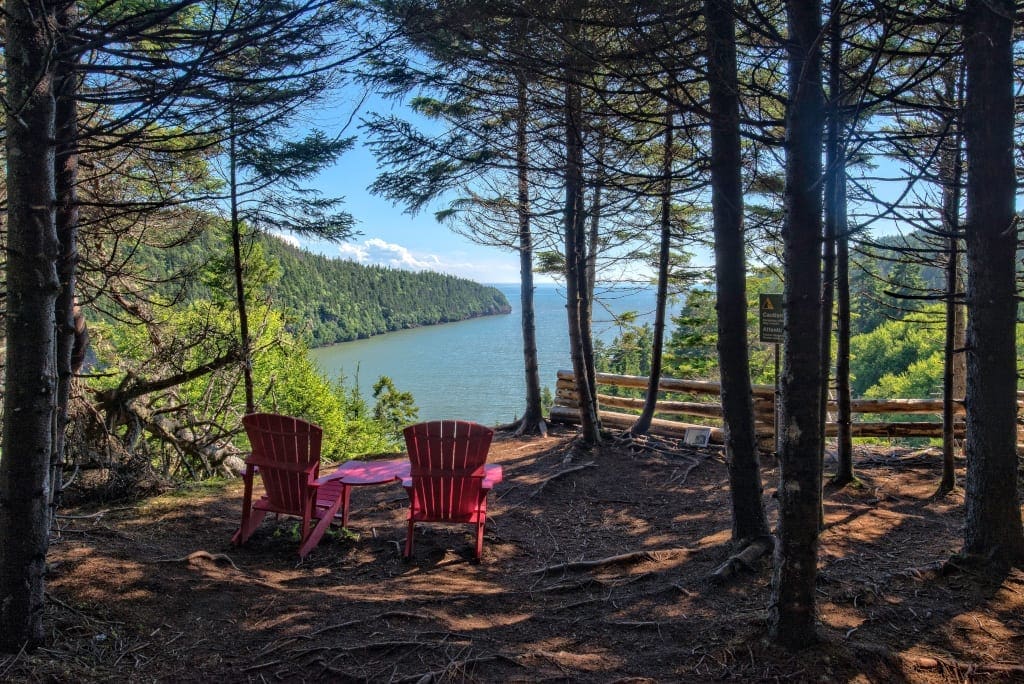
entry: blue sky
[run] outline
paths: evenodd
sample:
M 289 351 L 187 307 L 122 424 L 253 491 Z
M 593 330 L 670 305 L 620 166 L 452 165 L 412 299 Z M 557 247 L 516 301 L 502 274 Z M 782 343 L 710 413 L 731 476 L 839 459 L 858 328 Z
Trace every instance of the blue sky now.
M 312 185 L 328 197 L 341 196 L 345 197 L 345 208 L 355 217 L 360 235 L 341 245 L 302 239 L 298 243 L 309 250 L 358 262 L 414 270 L 430 270 L 454 275 L 485 283 L 519 283 L 518 254 L 496 248 L 477 245 L 435 220 L 434 211 L 443 207 L 442 203 L 412 217 L 386 199 L 372 195 L 367 189 L 377 175 L 376 159 L 360 138 L 354 148 L 343 155 L 333 167 L 321 173 Z M 351 112 L 339 107 L 326 109 L 310 117 L 308 123 L 331 132 L 338 132 L 351 118 Z M 389 103 L 371 97 L 363 110 L 389 108 Z M 348 128 L 348 134 L 359 132 L 353 130 L 358 122 L 358 117 Z

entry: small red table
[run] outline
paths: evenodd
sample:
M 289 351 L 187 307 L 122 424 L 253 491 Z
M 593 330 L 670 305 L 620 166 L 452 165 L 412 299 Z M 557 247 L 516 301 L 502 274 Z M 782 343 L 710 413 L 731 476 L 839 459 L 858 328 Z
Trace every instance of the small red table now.
M 342 526 L 347 528 L 349 511 L 349 499 L 352 486 L 379 485 L 402 480 L 410 476 L 410 463 L 407 457 L 395 459 L 364 461 L 353 460 L 342 464 L 331 474 L 321 478 L 322 486 L 329 490 L 341 485 L 342 507 Z

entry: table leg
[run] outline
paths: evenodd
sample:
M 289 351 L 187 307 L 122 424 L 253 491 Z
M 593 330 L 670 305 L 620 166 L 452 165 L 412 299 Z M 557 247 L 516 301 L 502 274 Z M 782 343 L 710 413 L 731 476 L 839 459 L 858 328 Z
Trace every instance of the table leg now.
M 348 527 L 349 506 L 350 500 L 351 486 L 342 482 L 342 491 L 341 495 L 343 500 L 342 503 L 342 525 L 344 529 Z

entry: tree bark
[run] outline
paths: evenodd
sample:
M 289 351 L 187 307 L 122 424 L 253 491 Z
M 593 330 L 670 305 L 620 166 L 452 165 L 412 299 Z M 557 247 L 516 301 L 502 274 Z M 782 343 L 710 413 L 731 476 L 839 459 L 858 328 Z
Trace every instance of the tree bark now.
M 854 481 L 852 430 L 852 395 L 850 366 L 851 310 L 849 274 L 850 265 L 849 252 L 849 229 L 845 220 L 837 237 L 836 250 L 836 266 L 837 276 L 836 287 L 837 309 L 836 334 L 836 399 L 837 445 L 837 468 L 834 480 L 835 485 L 842 485 Z M 841 194 L 837 201 L 845 219 L 846 211 L 846 186 L 844 182 L 837 190 Z M 843 152 L 845 164 L 845 148 Z
M 591 381 L 591 370 L 587 362 L 584 340 L 585 317 L 587 309 L 584 300 L 588 295 L 585 228 L 583 204 L 582 111 L 580 87 L 574 80 L 576 76 L 571 67 L 567 72 L 564 120 L 566 154 L 564 224 L 566 285 L 570 352 L 580 398 L 581 439 L 586 444 L 600 444 L 600 429 L 595 387 Z
M 580 192 L 578 219 L 580 223 L 582 250 L 579 254 L 582 278 L 578 289 L 582 294 L 580 298 L 580 335 L 582 342 L 583 359 L 588 372 L 588 384 L 594 395 L 594 406 L 598 409 L 597 392 L 597 373 L 593 333 L 593 313 L 596 290 L 597 256 L 600 250 L 599 229 L 602 212 L 605 141 L 603 136 L 597 131 L 597 146 L 594 167 L 593 190 L 589 212 L 584 212 L 585 200 L 585 192 Z M 581 125 L 581 150 L 583 149 L 583 130 Z M 583 233 L 583 227 L 586 223 L 588 229 Z M 583 115 L 581 109 L 580 122 Z
M 824 120 L 824 101 L 821 84 L 821 59 L 818 41 L 821 29 L 821 3 L 809 0 L 789 0 L 786 4 L 789 29 L 788 58 L 788 103 L 786 117 L 786 153 L 785 219 L 783 224 L 785 333 L 781 395 L 779 518 L 769 620 L 771 638 L 787 648 L 802 648 L 817 641 L 815 590 L 817 568 L 818 518 L 821 496 L 821 333 L 821 309 L 818 301 L 822 286 L 821 251 L 822 221 L 822 128 Z
M 845 97 L 841 65 L 842 43 L 841 0 L 831 0 L 829 33 L 830 53 L 829 61 L 830 109 L 827 134 L 827 159 L 828 171 L 826 187 L 826 264 L 825 268 L 826 294 L 823 298 L 823 321 L 831 322 L 833 300 L 838 300 L 836 323 L 836 379 L 837 469 L 831 482 L 838 487 L 854 480 L 853 469 L 851 423 L 849 270 L 846 171 L 847 152 L 843 112 Z M 823 384 L 823 428 L 826 421 L 827 403 L 827 374 L 831 363 L 830 344 L 830 323 L 823 323 L 823 373 L 826 380 Z M 830 285 L 835 277 L 835 286 Z
M 959 270 L 960 260 L 960 215 L 962 170 L 962 107 L 961 102 L 963 78 L 962 67 L 958 78 L 951 71 L 944 75 L 946 103 L 954 108 L 947 119 L 946 136 L 953 132 L 951 145 L 944 140 L 940 161 L 943 199 L 942 226 L 946 244 L 946 281 L 944 361 L 943 374 L 943 434 L 942 438 L 943 466 L 942 476 L 938 490 L 939 494 L 952 491 L 956 485 L 955 462 L 954 400 L 963 398 L 963 374 L 957 371 L 963 357 L 961 332 L 963 324 Z
M 964 47 L 966 71 L 965 123 L 967 162 L 967 302 L 969 314 L 967 334 L 967 363 L 966 518 L 964 551 L 1002 561 L 1024 558 L 1024 539 L 1018 495 L 1018 459 L 1015 448 L 1017 411 L 1015 325 L 1016 321 L 1015 258 L 1017 243 L 1015 209 L 1013 31 L 1015 3 L 1010 0 L 968 0 L 964 14 Z
M 58 4 L 47 0 L 33 4 L 12 0 L 6 3 L 6 141 L 7 163 L 6 368 L 3 427 L 3 456 L 0 460 L 0 649 L 11 652 L 44 640 L 43 615 L 49 514 L 50 473 L 57 391 L 55 308 L 60 285 L 56 269 L 59 250 L 55 219 L 55 122 L 53 30 L 57 23 Z
M 526 405 L 519 432 L 533 431 L 543 419 L 535 318 L 533 270 L 533 239 L 531 227 L 529 184 L 529 165 L 527 131 L 529 108 L 526 76 L 520 71 L 516 75 L 517 82 L 516 139 L 517 209 L 521 285 L 520 293 L 526 396 Z
M 55 159 L 56 231 L 60 249 L 57 270 L 60 288 L 55 307 L 57 388 L 53 451 L 51 458 L 49 505 L 50 526 L 62 499 L 65 440 L 72 381 L 76 369 L 72 361 L 78 330 L 76 324 L 76 280 L 78 260 L 77 245 L 78 241 L 79 211 L 77 191 L 79 153 L 78 146 L 77 95 L 78 88 L 77 53 L 69 39 L 78 20 L 78 5 L 72 2 L 62 6 L 59 14 L 58 57 L 54 79 L 56 148 Z
M 762 498 L 763 488 L 760 471 L 749 363 L 746 313 L 747 309 L 743 214 L 742 166 L 733 0 L 705 0 L 704 9 L 707 27 L 708 77 L 711 117 L 711 179 L 716 281 L 717 343 L 721 384 L 721 395 L 732 504 L 732 539 L 741 544 L 770 535 Z
M 241 231 L 238 202 L 237 135 L 235 113 L 233 107 L 229 113 L 229 157 L 230 217 L 233 258 L 233 265 L 236 301 L 238 312 L 241 357 L 246 405 L 245 409 L 247 414 L 255 411 L 254 390 L 252 372 L 251 340 L 249 334 L 249 325 L 244 280 L 244 264 L 241 251 Z
M 673 115 L 670 105 L 665 114 L 665 127 L 663 144 L 661 209 L 660 220 L 660 236 L 655 315 L 654 323 L 649 380 L 642 412 L 629 432 L 636 435 L 648 433 L 654 415 L 658 398 L 658 387 L 661 375 L 668 288 L 671 241 L 671 218 L 673 151 Z

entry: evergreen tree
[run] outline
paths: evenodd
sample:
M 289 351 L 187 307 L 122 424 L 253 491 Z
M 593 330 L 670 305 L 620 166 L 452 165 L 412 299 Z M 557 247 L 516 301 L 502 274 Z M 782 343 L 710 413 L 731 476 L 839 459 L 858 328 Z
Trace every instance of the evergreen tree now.
M 821 311 L 819 305 L 822 278 L 820 243 L 822 232 L 822 162 L 824 110 L 819 39 L 821 31 L 821 2 L 789 0 L 786 5 L 789 28 L 788 103 L 786 118 L 786 213 L 784 230 L 785 336 L 781 390 L 781 421 L 779 505 L 779 525 L 773 574 L 769 627 L 772 638 L 788 648 L 802 648 L 816 641 L 816 597 L 818 523 L 821 504 L 821 362 Z
M 746 274 L 744 246 L 742 168 L 739 120 L 739 92 L 736 68 L 735 7 L 732 1 L 705 0 L 704 9 L 707 26 L 708 76 L 712 138 L 711 171 L 716 287 L 716 308 L 718 315 L 717 345 L 723 413 L 726 430 L 726 451 L 729 464 L 734 543 L 743 544 L 759 541 L 764 544 L 770 537 L 762 496 L 762 488 L 751 386 L 746 318 Z
M 53 136 L 55 117 L 53 44 L 51 34 L 62 4 L 48 1 L 41 3 L 8 2 L 5 15 L 6 95 L 3 102 L 6 110 L 7 205 L 5 326 L 6 333 L 2 456 L 0 460 L 0 591 L 0 649 L 9 653 L 38 645 L 45 637 L 43 621 L 46 557 L 49 533 L 50 470 L 57 399 L 55 312 L 60 283 L 55 259 L 60 252 L 54 211 L 56 195 Z
M 967 353 L 967 455 L 965 552 L 1003 562 L 1018 561 L 1024 556 L 1024 538 L 1018 494 L 1019 462 L 1016 451 L 1016 348 L 1015 327 L 1017 312 L 1015 257 L 1018 242 L 1015 210 L 1013 37 L 1015 5 L 1011 0 L 968 0 L 963 15 L 964 48 L 966 71 L 967 230 L 968 306 Z

